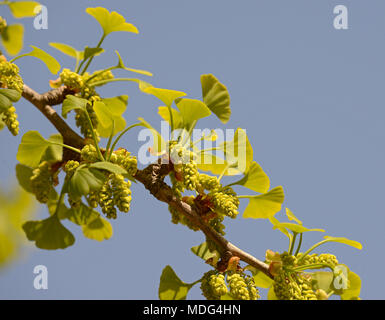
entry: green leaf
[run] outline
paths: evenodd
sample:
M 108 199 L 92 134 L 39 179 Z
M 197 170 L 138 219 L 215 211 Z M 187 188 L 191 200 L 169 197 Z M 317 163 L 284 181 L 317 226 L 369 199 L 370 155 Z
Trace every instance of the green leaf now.
M 163 269 L 162 274 L 160 278 L 159 293 L 159 300 L 185 300 L 187 296 L 189 289 L 193 286 L 190 284 L 184 283 L 176 274 L 172 268 L 168 265 Z
M 337 242 L 345 244 L 351 246 L 360 250 L 362 249 L 362 244 L 356 241 L 352 240 L 342 237 L 338 237 L 324 236 L 324 240 L 325 239 L 331 242 Z
M 110 162 L 105 161 L 101 162 L 97 162 L 90 165 L 91 169 L 92 168 L 100 169 L 108 171 L 112 173 L 119 174 L 124 175 L 122 174 L 127 174 L 127 171 L 118 165 L 112 163 Z
M 273 225 L 273 229 L 277 229 L 283 233 L 285 235 L 291 240 L 293 236 L 288 232 L 286 228 L 280 226 L 280 222 L 274 217 L 270 217 L 269 220 Z
M 19 183 L 22 188 L 26 191 L 31 193 L 32 191 L 31 186 L 30 179 L 33 173 L 32 174 L 33 169 L 25 165 L 19 164 L 17 164 L 16 167 L 16 176 Z
M 41 159 L 47 148 L 51 143 L 47 140 L 42 137 L 38 131 L 29 131 L 24 134 L 21 140 L 16 157 L 16 158 L 20 163 L 31 167 L 35 167 L 39 164 Z
M 9 98 L 4 95 L 0 93 L 0 113 L 7 111 L 12 105 L 12 103 L 9 99 Z
M 255 196 L 250 196 L 250 201 L 243 214 L 244 218 L 264 219 L 272 217 L 279 211 L 281 210 L 281 207 L 284 200 L 284 192 L 282 186 L 279 186 L 275 188 L 264 194 Z
M 153 76 L 153 74 L 151 72 L 144 70 L 130 68 L 126 67 L 118 51 L 117 50 L 115 51 L 117 55 L 119 60 L 118 61 L 117 67 L 121 69 L 123 69 L 132 72 L 148 76 Z
M 84 52 L 76 50 L 76 49 L 69 45 L 61 43 L 56 43 L 51 42 L 49 45 L 54 48 L 67 55 L 76 59 L 83 60 L 84 58 Z
M 22 49 L 23 45 L 24 32 L 24 28 L 23 25 L 19 24 L 15 24 L 11 25 L 8 25 L 1 33 L 1 37 L 2 43 L 9 55 L 14 56 L 18 54 Z
M 81 98 L 71 95 L 67 95 L 65 100 L 63 101 L 62 110 L 62 115 L 65 119 L 67 116 L 68 112 L 75 109 L 86 111 L 87 104 L 89 104 L 89 101 L 85 99 Z
M 85 166 L 79 166 L 69 181 L 68 190 L 71 195 L 75 197 L 81 197 L 82 195 L 86 195 L 90 193 L 90 191 L 96 191 L 100 189 L 104 182 L 106 178 L 104 174 L 96 169 L 84 167 Z
M 320 289 L 326 292 L 326 293 L 330 293 L 332 289 L 331 288 L 332 283 L 334 278 L 333 272 L 327 271 L 316 271 L 318 272 L 311 273 L 312 285 L 313 289 L 315 290 Z
M 257 287 L 264 288 L 269 288 L 273 285 L 274 281 L 273 279 L 272 279 L 268 276 L 254 267 L 253 267 L 249 265 L 249 266 L 246 267 L 246 269 L 251 271 L 253 275 L 254 282 Z
M 101 26 L 105 36 L 112 32 L 116 32 L 120 31 L 138 33 L 138 29 L 132 24 L 126 22 L 124 17 L 114 11 L 110 12 L 106 9 L 102 7 L 98 7 L 94 8 L 87 8 L 85 11 L 97 20 Z
M 173 108 L 171 108 L 172 116 L 173 117 L 174 129 L 182 128 L 183 123 L 182 120 L 181 115 L 179 111 Z M 158 114 L 166 121 L 171 125 L 170 115 L 169 108 L 165 106 L 162 106 L 158 107 Z
M 220 257 L 220 255 L 218 251 L 210 251 L 210 249 L 208 247 L 207 242 L 203 242 L 203 243 L 197 246 L 191 248 L 191 251 L 200 258 L 202 259 L 206 262 L 210 262 L 211 265 L 216 265 Z
M 31 45 L 32 49 L 33 49 L 30 53 L 24 54 L 20 56 L 15 58 L 15 60 L 20 58 L 22 57 L 29 56 L 37 58 L 41 60 L 47 67 L 52 74 L 56 74 L 60 71 L 61 67 L 58 61 L 50 55 L 41 49 L 37 47 Z
M 99 124 L 97 130 L 100 136 L 104 137 L 108 137 L 111 135 L 112 127 L 114 127 L 113 135 L 115 135 L 119 132 L 125 129 L 126 125 L 126 121 L 122 115 L 126 108 L 127 101 L 128 97 L 126 95 L 121 97 L 112 98 L 108 99 L 104 99 L 101 101 L 96 101 L 93 107 L 99 121 Z
M 234 168 L 230 167 L 229 168 L 229 163 L 225 160 L 214 155 L 209 153 L 202 152 L 201 154 L 200 152 L 200 160 L 197 164 L 198 169 L 204 171 L 209 171 L 215 175 L 219 175 L 226 170 L 224 175 L 230 176 L 239 174 L 239 171 Z
M 0 88 L 0 95 L 2 95 L 9 99 L 12 102 L 17 102 L 21 97 L 21 93 L 19 91 L 12 89 L 10 89 Z
M 99 216 L 100 217 L 98 217 L 87 224 L 82 226 L 82 231 L 85 237 L 89 238 L 90 239 L 98 241 L 102 241 L 107 240 L 112 237 L 113 233 L 113 229 L 109 221 Z
M 156 88 L 150 85 L 146 86 L 141 85 L 143 86 L 140 86 L 141 91 L 145 93 L 150 94 L 156 97 L 164 103 L 167 107 L 171 107 L 172 103 L 177 99 L 181 97 L 186 95 L 186 93 L 179 91 L 172 90 L 166 89 Z
M 63 148 L 61 145 L 52 144 L 48 146 L 46 151 L 42 158 L 42 160 L 44 160 L 54 162 L 58 162 L 62 160 Z M 61 135 L 62 134 L 53 134 L 55 135 L 51 135 L 48 141 L 55 143 L 63 144 L 63 139 Z
M 219 149 L 223 150 L 226 156 L 226 160 L 227 160 L 231 163 L 237 163 L 237 169 L 241 172 L 246 172 L 249 168 L 253 160 L 253 150 L 245 131 L 239 127 L 235 133 L 233 139 L 230 141 L 226 141 L 220 144 Z
M 309 229 L 301 225 L 296 224 L 292 223 L 280 223 L 276 225 L 272 228 L 279 228 L 277 227 L 285 228 L 292 231 L 296 233 L 301 233 L 314 231 L 319 232 L 325 232 L 325 230 L 321 229 Z
M 254 161 L 253 161 L 250 166 L 248 170 L 245 173 L 244 177 L 240 180 L 230 184 L 233 185 L 241 185 L 249 189 L 260 193 L 264 193 L 268 191 L 270 187 L 270 182 L 269 178 L 265 172 L 263 170 L 259 164 Z
M 267 299 L 270 300 L 278 300 L 277 296 L 276 295 L 273 287 L 270 287 L 269 291 L 268 292 Z
M 5 126 L 5 124 L 1 118 L 0 119 L 0 132 Z
M 154 142 L 152 149 L 154 149 L 152 151 L 159 153 L 166 149 L 166 144 L 163 138 L 160 133 L 156 130 L 146 121 L 142 118 L 138 118 L 139 122 L 140 120 L 140 125 L 148 129 L 152 133 Z
M 83 52 L 83 59 L 86 60 L 91 57 L 100 55 L 100 54 L 104 52 L 104 49 L 100 48 L 91 48 L 87 46 L 86 46 Z
M 296 222 L 301 225 L 302 225 L 302 221 L 301 221 L 297 218 L 296 217 L 292 211 L 288 208 L 286 208 L 286 214 L 289 220 L 292 220 Z
M 11 11 L 14 17 L 17 18 L 32 17 L 39 13 L 41 9 L 41 7 L 39 3 L 34 1 L 20 1 L 16 2 L 12 2 L 8 4 Z
M 201 80 L 203 101 L 214 114 L 220 119 L 222 123 L 227 123 L 229 120 L 231 115 L 230 102 L 230 97 L 226 86 L 219 82 L 215 76 L 211 74 L 201 75 Z
M 22 225 L 22 227 L 29 241 L 35 241 L 35 245 L 39 248 L 49 250 L 64 249 L 74 244 L 75 239 L 71 232 L 63 226 L 58 218 L 54 215 L 46 219 L 38 221 L 28 221 Z
M 180 112 L 184 128 L 188 130 L 195 126 L 195 122 L 210 115 L 211 113 L 210 109 L 202 102 L 198 100 L 194 99 L 180 99 L 176 104 Z
M 81 203 L 78 207 L 74 208 L 71 208 L 68 213 L 66 218 L 72 222 L 80 226 L 86 225 L 88 224 L 99 217 L 100 215 L 99 213 L 83 203 Z
M 343 300 L 354 300 L 359 299 L 359 297 L 361 289 L 361 280 L 359 276 L 355 273 L 349 270 L 348 275 L 348 288 L 344 290 L 340 296 L 342 301 Z

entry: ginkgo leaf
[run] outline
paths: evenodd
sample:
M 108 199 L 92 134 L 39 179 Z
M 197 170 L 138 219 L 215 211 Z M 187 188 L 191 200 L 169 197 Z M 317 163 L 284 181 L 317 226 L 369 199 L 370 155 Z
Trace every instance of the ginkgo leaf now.
M 271 286 L 268 292 L 267 299 L 270 300 L 278 300 L 278 299 L 275 293 L 273 285 L 272 288 Z
M 23 47 L 24 29 L 23 25 L 19 24 L 12 24 L 14 25 L 9 25 L 5 28 L 3 30 L 1 33 L 1 37 L 2 43 L 8 54 L 13 56 L 18 54 L 22 49 Z
M 272 279 L 268 276 L 254 267 L 250 266 L 247 266 L 246 269 L 251 271 L 253 275 L 254 282 L 257 287 L 264 288 L 269 288 L 273 285 L 274 281 L 273 279 Z
M 112 173 L 124 175 L 125 174 L 127 174 L 127 171 L 120 166 L 106 161 L 100 161 L 102 162 L 97 162 L 90 165 L 91 169 L 92 168 L 100 169 L 108 171 Z
M 301 225 L 296 224 L 292 223 L 281 223 L 274 225 L 274 228 L 281 227 L 281 228 L 285 228 L 292 231 L 296 233 L 301 233 L 314 231 L 319 232 L 325 232 L 325 230 L 321 229 L 309 229 Z
M 217 251 L 211 251 L 208 246 L 207 243 L 208 242 L 204 242 L 199 245 L 191 248 L 191 251 L 200 258 L 204 260 L 206 262 L 210 262 L 211 265 L 216 265 L 216 264 L 220 257 L 220 253 Z
M 176 104 L 180 112 L 181 118 L 182 118 L 183 126 L 186 130 L 189 130 L 195 126 L 195 122 L 210 115 L 211 113 L 210 109 L 202 102 L 198 100 L 194 99 L 180 99 Z
M 114 135 L 126 128 L 126 122 L 122 114 L 125 110 L 127 101 L 126 99 L 119 100 L 119 96 L 115 99 L 105 99 L 101 101 L 96 101 L 93 106 L 95 112 L 97 116 L 99 121 L 99 125 L 97 129 L 98 133 L 103 137 L 108 137 L 111 135 L 112 127 L 114 127 L 113 134 Z
M 36 221 L 28 221 L 24 223 L 22 227 L 29 241 L 35 241 L 35 245 L 39 248 L 49 250 L 64 249 L 74 244 L 75 239 L 71 232 L 63 226 L 57 216 L 54 215 L 44 220 Z
M 230 102 L 230 97 L 226 86 L 219 82 L 215 76 L 211 74 L 201 75 L 202 94 L 204 102 L 208 107 L 223 123 L 227 123 L 229 120 L 231 115 Z
M 168 89 L 156 88 L 152 86 L 142 86 L 141 91 L 146 92 L 144 93 L 150 94 L 156 97 L 164 103 L 167 107 L 171 107 L 172 103 L 177 99 L 181 97 L 186 95 L 186 93 L 180 91 L 172 90 Z
M 99 241 L 103 241 L 108 239 L 112 237 L 113 233 L 113 229 L 109 221 L 99 216 L 99 217 L 93 220 L 87 224 L 82 226 L 82 231 L 85 237 L 86 237 L 93 240 Z
M 221 175 L 224 171 L 224 175 L 229 176 L 236 175 L 240 173 L 237 169 L 230 167 L 229 163 L 225 160 L 210 153 L 201 152 L 199 156 L 197 163 L 197 165 L 198 169 L 204 171 L 208 171 L 216 175 Z
M 172 113 L 173 121 L 174 125 L 174 129 L 177 129 L 182 127 L 183 123 L 182 124 L 182 119 L 180 114 L 179 111 L 173 108 L 170 108 L 170 109 Z M 171 125 L 170 114 L 169 108 L 165 106 L 162 106 L 158 107 L 158 114 L 166 121 Z
M 35 167 L 39 164 L 41 159 L 47 148 L 51 143 L 47 140 L 42 137 L 38 131 L 29 131 L 24 134 L 21 140 L 16 157 L 16 158 L 20 163 L 31 167 Z
M 56 43 L 51 42 L 49 45 L 54 48 L 67 55 L 76 59 L 83 60 L 84 58 L 84 52 L 76 50 L 76 49 L 69 45 L 61 43 Z
M 62 108 L 62 115 L 65 119 L 66 118 L 68 113 L 73 110 L 81 110 L 85 112 L 86 112 L 86 108 L 89 103 L 90 103 L 88 100 L 71 95 L 67 95 L 65 100 L 63 101 Z
M 52 74 L 56 74 L 60 71 L 61 67 L 58 61 L 50 55 L 41 49 L 32 45 L 30 46 L 33 50 L 31 52 L 24 54 L 21 55 L 15 58 L 14 60 L 24 57 L 29 56 L 34 57 L 42 61 L 47 67 Z
M 144 70 L 130 68 L 126 67 L 118 51 L 116 49 L 115 53 L 117 54 L 118 58 L 118 62 L 117 67 L 128 71 L 144 75 L 149 76 L 153 76 L 153 74 L 151 72 Z
M 110 12 L 106 9 L 102 7 L 98 7 L 94 8 L 87 8 L 85 11 L 97 20 L 101 26 L 105 35 L 115 32 L 121 31 L 126 32 L 138 33 L 138 29 L 132 24 L 126 22 L 124 17 L 118 13 L 114 11 Z
M 104 52 L 104 49 L 99 47 L 92 48 L 87 46 L 86 46 L 83 52 L 83 59 L 86 60 L 91 57 L 100 55 L 100 54 Z
M 302 225 L 302 221 L 299 220 L 289 208 L 286 208 L 286 214 L 289 220 L 292 220 L 296 222 L 301 225 Z
M 165 150 L 166 150 L 166 144 L 163 138 L 160 133 L 156 130 L 146 121 L 142 118 L 138 118 L 139 122 L 140 120 L 140 125 L 146 128 L 150 131 L 153 136 L 154 143 L 152 148 L 154 152 L 160 153 Z
M 32 192 L 31 184 L 30 179 L 33 174 L 33 172 L 32 174 L 33 169 L 25 165 L 21 164 L 17 164 L 16 167 L 16 176 L 20 186 L 26 191 L 28 192 Z
M 278 229 L 280 231 L 290 239 L 292 238 L 292 234 L 289 233 L 286 228 L 280 226 L 280 222 L 273 216 L 269 218 L 269 220 L 273 225 L 273 229 Z
M 259 164 L 254 161 L 253 161 L 250 166 L 248 170 L 245 173 L 244 177 L 240 180 L 229 185 L 241 185 L 249 189 L 260 193 L 264 193 L 268 191 L 270 187 L 270 182 L 269 178 L 265 172 L 263 170 Z
M 249 203 L 244 212 L 243 215 L 244 218 L 264 219 L 272 217 L 279 211 L 281 210 L 281 207 L 284 200 L 284 192 L 282 186 L 279 186 L 266 193 L 261 195 L 252 196 L 248 197 L 250 199 Z
M 80 196 L 90 194 L 90 191 L 96 191 L 100 189 L 104 182 L 106 178 L 104 174 L 98 170 L 93 168 L 89 168 L 84 166 L 79 166 L 69 181 L 68 188 L 69 193 L 76 198 L 82 197 Z
M 160 278 L 160 283 L 158 292 L 160 300 L 185 300 L 187 296 L 189 289 L 193 286 L 190 284 L 188 284 L 180 280 L 180 279 L 176 274 L 172 268 L 168 265 L 163 269 L 162 274 Z
M 8 5 L 12 13 L 15 18 L 32 17 L 39 13 L 41 9 L 41 7 L 39 3 L 35 1 L 19 1 L 17 2 L 10 2 Z
M 359 297 L 361 289 L 361 280 L 359 276 L 355 273 L 349 270 L 348 273 L 348 288 L 346 289 L 340 294 L 341 300 L 354 300 L 359 299 Z
M 331 285 L 333 281 L 333 272 L 327 271 L 316 271 L 318 272 L 311 273 L 311 277 L 313 285 L 313 289 L 315 290 L 320 289 L 328 293 L 332 290 Z
M 226 156 L 226 160 L 231 163 L 237 163 L 237 169 L 242 172 L 246 172 L 249 168 L 253 160 L 253 150 L 245 131 L 239 127 L 234 134 L 233 140 L 223 142 L 219 145 L 219 149 L 223 151 Z
M 327 236 L 323 236 L 325 237 L 323 238 L 329 242 L 337 242 L 345 244 L 351 246 L 360 250 L 362 249 L 362 244 L 356 241 L 352 240 L 342 237 L 337 237 Z

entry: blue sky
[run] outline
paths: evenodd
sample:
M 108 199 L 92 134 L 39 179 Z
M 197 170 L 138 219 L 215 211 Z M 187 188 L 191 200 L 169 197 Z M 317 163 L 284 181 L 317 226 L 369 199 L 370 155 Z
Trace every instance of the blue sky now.
M 204 1 L 148 0 L 80 1 L 68 0 L 64 2 L 40 1 L 48 7 L 49 30 L 34 30 L 32 18 L 23 20 L 26 30 L 24 51 L 32 44 L 46 50 L 57 58 L 63 66 L 73 66 L 73 61 L 48 46 L 49 41 L 68 43 L 79 49 L 97 44 L 100 33 L 99 25 L 84 12 L 86 7 L 99 5 L 119 12 L 139 28 L 140 34 L 114 33 L 104 43 L 106 52 L 95 60 L 95 70 L 115 63 L 114 50 L 118 50 L 129 66 L 150 70 L 155 76 L 149 82 L 159 87 L 184 91 L 194 98 L 201 97 L 199 75 L 212 72 L 228 87 L 231 97 L 233 115 L 226 127 L 213 117 L 202 121 L 201 126 L 215 128 L 245 128 L 254 149 L 254 158 L 270 177 L 272 187 L 283 185 L 286 197 L 285 203 L 307 226 L 325 228 L 328 235 L 347 237 L 364 243 L 362 251 L 339 244 L 326 244 L 323 251 L 334 253 L 355 272 L 362 276 L 362 299 L 384 299 L 376 271 L 385 267 L 383 244 L 385 223 L 383 203 L 385 170 L 384 86 L 385 80 L 384 63 L 385 3 L 378 1 L 288 1 L 280 0 L 250 1 Z M 209 268 L 188 250 L 203 241 L 203 235 L 172 224 L 166 205 L 155 201 L 140 184 L 133 186 L 133 209 L 113 222 L 115 236 L 110 240 L 100 243 L 85 239 L 74 225 L 66 224 L 76 237 L 75 245 L 65 250 L 52 252 L 32 249 L 18 261 L 0 272 L 0 298 L 57 299 L 156 299 L 160 273 L 168 263 L 185 282 L 194 282 Z M 286 251 L 288 241 L 265 221 L 240 218 L 227 222 L 227 239 L 262 259 L 266 249 Z M 17 104 L 22 134 L 15 138 L 5 131 L 0 132 L 0 180 L 2 185 L 12 181 L 17 147 L 23 133 L 38 128 L 46 137 L 55 130 L 28 102 L 22 101 Z M 142 95 L 134 84 L 120 83 L 104 87 L 100 92 L 107 97 L 123 94 L 131 96 L 125 118 L 133 124 L 140 115 L 153 124 L 160 124 L 156 111 L 159 103 L 154 97 Z M 55 79 L 38 60 L 24 58 L 19 63 L 25 83 L 43 93 L 49 89 L 48 80 Z M 49 273 L 49 289 L 37 291 L 33 287 L 33 267 L 40 264 L 47 265 Z M 333 7 L 339 4 L 345 4 L 349 11 L 349 30 L 336 30 L 333 26 Z M 138 148 L 137 133 L 133 132 L 122 139 L 122 146 L 135 152 Z M 322 238 L 318 233 L 304 237 L 304 249 Z M 197 286 L 191 290 L 189 298 L 202 299 Z M 8 12 L 2 7 L 1 14 L 13 21 Z M 48 216 L 43 206 L 39 216 Z

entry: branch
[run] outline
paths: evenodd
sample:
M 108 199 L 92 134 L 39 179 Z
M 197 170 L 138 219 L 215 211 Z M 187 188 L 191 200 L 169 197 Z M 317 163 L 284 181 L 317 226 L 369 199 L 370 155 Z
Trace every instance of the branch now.
M 155 198 L 172 206 L 189 219 L 210 239 L 214 241 L 225 252 L 230 251 L 233 256 L 237 256 L 243 261 L 258 269 L 270 277 L 272 277 L 269 271 L 269 266 L 248 253 L 242 250 L 231 243 L 206 224 L 202 220 L 197 211 L 187 203 L 177 198 L 171 188 L 163 180 L 170 170 L 168 164 L 152 164 L 146 168 L 137 172 L 135 178 L 145 186 Z
M 204 223 L 196 209 L 175 196 L 173 190 L 164 181 L 164 177 L 172 170 L 168 164 L 153 164 L 142 170 L 137 171 L 135 178 L 145 186 L 155 198 L 172 206 L 189 219 L 210 239 L 216 243 L 224 252 L 229 251 L 233 256 L 237 256 L 243 261 L 256 268 L 272 278 L 272 276 L 269 271 L 269 266 L 248 253 L 235 246 L 219 234 L 205 223 Z M 65 86 L 52 90 L 44 94 L 39 94 L 24 84 L 23 93 L 23 97 L 34 105 L 55 127 L 63 137 L 63 142 L 74 147 L 81 148 L 84 146 L 84 139 L 71 129 L 68 125 L 57 113 L 51 106 L 62 103 L 66 95 L 73 93 Z M 68 154 L 63 156 L 63 159 L 75 159 L 79 155 Z
M 56 89 L 51 90 L 43 94 L 38 93 L 26 85 L 24 83 L 22 96 L 27 100 L 33 104 L 54 126 L 63 137 L 63 143 L 78 148 L 82 148 L 84 145 L 84 139 L 75 132 L 70 127 L 58 114 L 51 106 L 61 104 L 64 100 L 67 94 L 73 94 L 74 92 L 66 87 L 62 86 Z M 63 151 L 63 160 L 69 159 L 76 158 L 75 154 L 71 150 L 65 149 Z

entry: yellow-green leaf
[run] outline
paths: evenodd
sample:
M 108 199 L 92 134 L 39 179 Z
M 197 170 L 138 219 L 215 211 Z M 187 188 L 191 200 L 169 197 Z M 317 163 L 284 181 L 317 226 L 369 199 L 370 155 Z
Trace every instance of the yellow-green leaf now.
M 360 250 L 362 249 L 362 244 L 356 241 L 352 240 L 342 237 L 338 237 L 324 236 L 324 239 L 331 242 L 337 242 L 345 244 L 351 246 Z
M 210 115 L 211 113 L 210 109 L 202 102 L 198 100 L 194 99 L 180 99 L 176 104 L 180 112 L 181 118 L 182 118 L 183 126 L 186 130 L 190 130 L 191 128 L 195 126 L 195 122 Z
M 176 99 L 186 95 L 186 93 L 179 91 L 172 90 L 159 88 L 156 88 L 150 85 L 146 86 L 140 86 L 141 91 L 145 93 L 150 94 L 156 97 L 164 103 L 167 107 L 171 107 L 172 104 Z
M 274 288 L 272 287 L 271 286 L 268 292 L 267 299 L 270 300 L 278 300 L 278 299 L 274 291 Z
M 86 108 L 89 103 L 90 103 L 88 100 L 71 95 L 67 95 L 65 100 L 63 101 L 62 108 L 62 115 L 65 119 L 66 118 L 68 113 L 69 112 L 73 110 L 81 110 L 85 112 L 86 112 Z
M 270 187 L 270 182 L 269 178 L 265 172 L 263 170 L 259 164 L 254 161 L 253 161 L 250 166 L 248 170 L 245 173 L 244 177 L 240 180 L 230 184 L 233 185 L 241 185 L 249 189 L 260 193 L 264 193 L 268 191 Z
M 220 253 L 217 251 L 211 251 L 208 246 L 207 243 L 208 242 L 204 242 L 199 245 L 191 248 L 191 251 L 206 262 L 208 262 L 212 265 L 216 265 L 220 257 Z
M 142 118 L 138 118 L 139 122 L 140 120 L 140 125 L 146 128 L 150 131 L 153 136 L 154 143 L 153 146 L 153 151 L 159 153 L 165 150 L 166 150 L 166 144 L 163 138 L 160 133 L 156 130 L 146 121 Z
M 211 74 L 201 75 L 202 94 L 204 102 L 208 107 L 223 123 L 227 123 L 229 120 L 231 115 L 230 102 L 230 97 L 226 86 L 219 82 L 219 80 L 213 75 Z
M 361 280 L 359 276 L 355 273 L 349 270 L 348 275 L 348 288 L 344 290 L 340 296 L 342 301 L 343 300 L 354 300 L 359 299 L 360 292 L 361 288 Z
M 299 220 L 289 208 L 286 208 L 286 214 L 289 220 L 292 220 L 296 222 L 301 225 L 302 225 L 302 221 Z
M 118 63 L 117 67 L 128 71 L 144 75 L 149 76 L 153 76 L 153 74 L 151 72 L 144 70 L 137 69 L 131 68 L 126 67 L 118 51 L 115 51 L 118 57 Z
M 16 166 L 16 176 L 20 186 L 26 191 L 28 192 L 32 192 L 31 186 L 30 179 L 33 174 L 32 171 L 34 170 L 26 165 L 18 164 Z
M 274 281 L 274 280 L 262 272 L 251 266 L 247 266 L 246 269 L 250 270 L 252 272 L 255 285 L 258 287 L 263 288 L 269 288 L 273 285 Z
M 15 24 L 11 25 L 8 25 L 1 33 L 1 37 L 2 43 L 8 54 L 13 56 L 18 54 L 21 50 L 23 46 L 24 30 L 24 29 L 23 25 L 19 24 Z
M 51 42 L 49 45 L 54 48 L 67 55 L 76 59 L 83 60 L 84 58 L 84 52 L 76 50 L 76 49 L 69 45 L 61 43 L 56 43 Z
M 103 99 L 105 100 L 95 102 L 93 107 L 99 121 L 99 124 L 97 130 L 101 137 L 110 137 L 112 130 L 114 126 L 113 135 L 115 135 L 126 128 L 126 122 L 122 115 L 125 110 L 127 100 L 123 101 L 118 99 Z
M 97 20 L 101 26 L 105 35 L 115 32 L 121 31 L 126 32 L 138 33 L 138 29 L 132 24 L 126 22 L 124 17 L 118 13 L 114 11 L 110 12 L 106 9 L 102 7 L 98 7 L 94 8 L 87 8 L 85 11 Z
M 41 9 L 41 7 L 39 3 L 35 1 L 20 1 L 16 2 L 13 2 L 9 3 L 9 7 L 12 13 L 15 18 L 32 17 L 39 13 Z
M 236 175 L 240 173 L 237 169 L 230 167 L 229 168 L 229 163 L 225 160 L 221 158 L 215 156 L 210 153 L 202 152 L 199 156 L 197 165 L 199 170 L 205 171 L 209 171 L 215 175 L 219 175 L 226 170 L 224 174 L 229 176 Z
M 284 192 L 282 186 L 279 186 L 275 188 L 264 194 L 255 196 L 250 196 L 250 201 L 243 214 L 243 218 L 266 219 L 272 217 L 279 211 L 281 210 L 281 207 L 284 200 Z
M 177 129 L 182 127 L 182 119 L 180 114 L 179 111 L 173 108 L 171 108 L 172 116 L 173 117 L 174 129 Z M 169 108 L 165 106 L 162 106 L 158 107 L 158 114 L 166 121 L 170 124 L 171 124 Z
M 15 58 L 14 60 L 24 57 L 29 56 L 34 57 L 42 61 L 47 67 L 52 74 L 56 74 L 60 71 L 61 67 L 58 61 L 50 55 L 41 49 L 37 47 L 31 45 L 31 46 L 33 50 L 29 53 L 23 54 Z
M 90 222 L 89 223 L 82 226 L 82 230 L 85 237 L 86 237 L 93 240 L 100 241 L 106 240 L 112 237 L 113 233 L 113 230 L 111 225 L 110 222 L 99 216 L 95 219 Z
M 42 137 L 38 131 L 29 131 L 24 134 L 21 140 L 16 157 L 16 158 L 20 163 L 31 167 L 35 167 L 39 164 L 41 159 L 47 148 L 51 143 Z
M 280 226 L 280 222 L 273 216 L 274 217 L 270 217 L 269 220 L 273 225 L 273 229 L 278 229 L 280 231 L 290 239 L 292 239 L 293 235 L 289 233 L 286 228 Z
M 244 130 L 240 128 L 238 128 L 235 133 L 233 139 L 230 141 L 226 141 L 220 144 L 219 149 L 223 150 L 226 156 L 226 160 L 231 163 L 237 163 L 237 168 L 240 172 L 244 172 L 248 170 L 253 160 L 253 151 L 252 147 Z
M 49 250 L 64 249 L 72 245 L 75 241 L 75 239 L 71 232 L 63 226 L 57 216 L 53 215 L 46 219 L 38 221 L 28 221 L 24 223 L 22 227 L 26 234 L 27 238 L 31 241 L 35 241 L 35 245 L 39 248 Z
M 172 268 L 168 265 L 163 269 L 162 274 L 160 278 L 159 293 L 159 300 L 185 300 L 187 296 L 189 289 L 192 287 L 191 284 L 184 283 L 176 274 Z
M 285 228 L 292 231 L 296 233 L 301 233 L 314 231 L 317 232 L 325 232 L 325 230 L 321 229 L 309 229 L 301 225 L 296 224 L 292 223 L 280 223 L 276 225 L 275 224 L 274 228 L 279 228 L 277 227 Z

